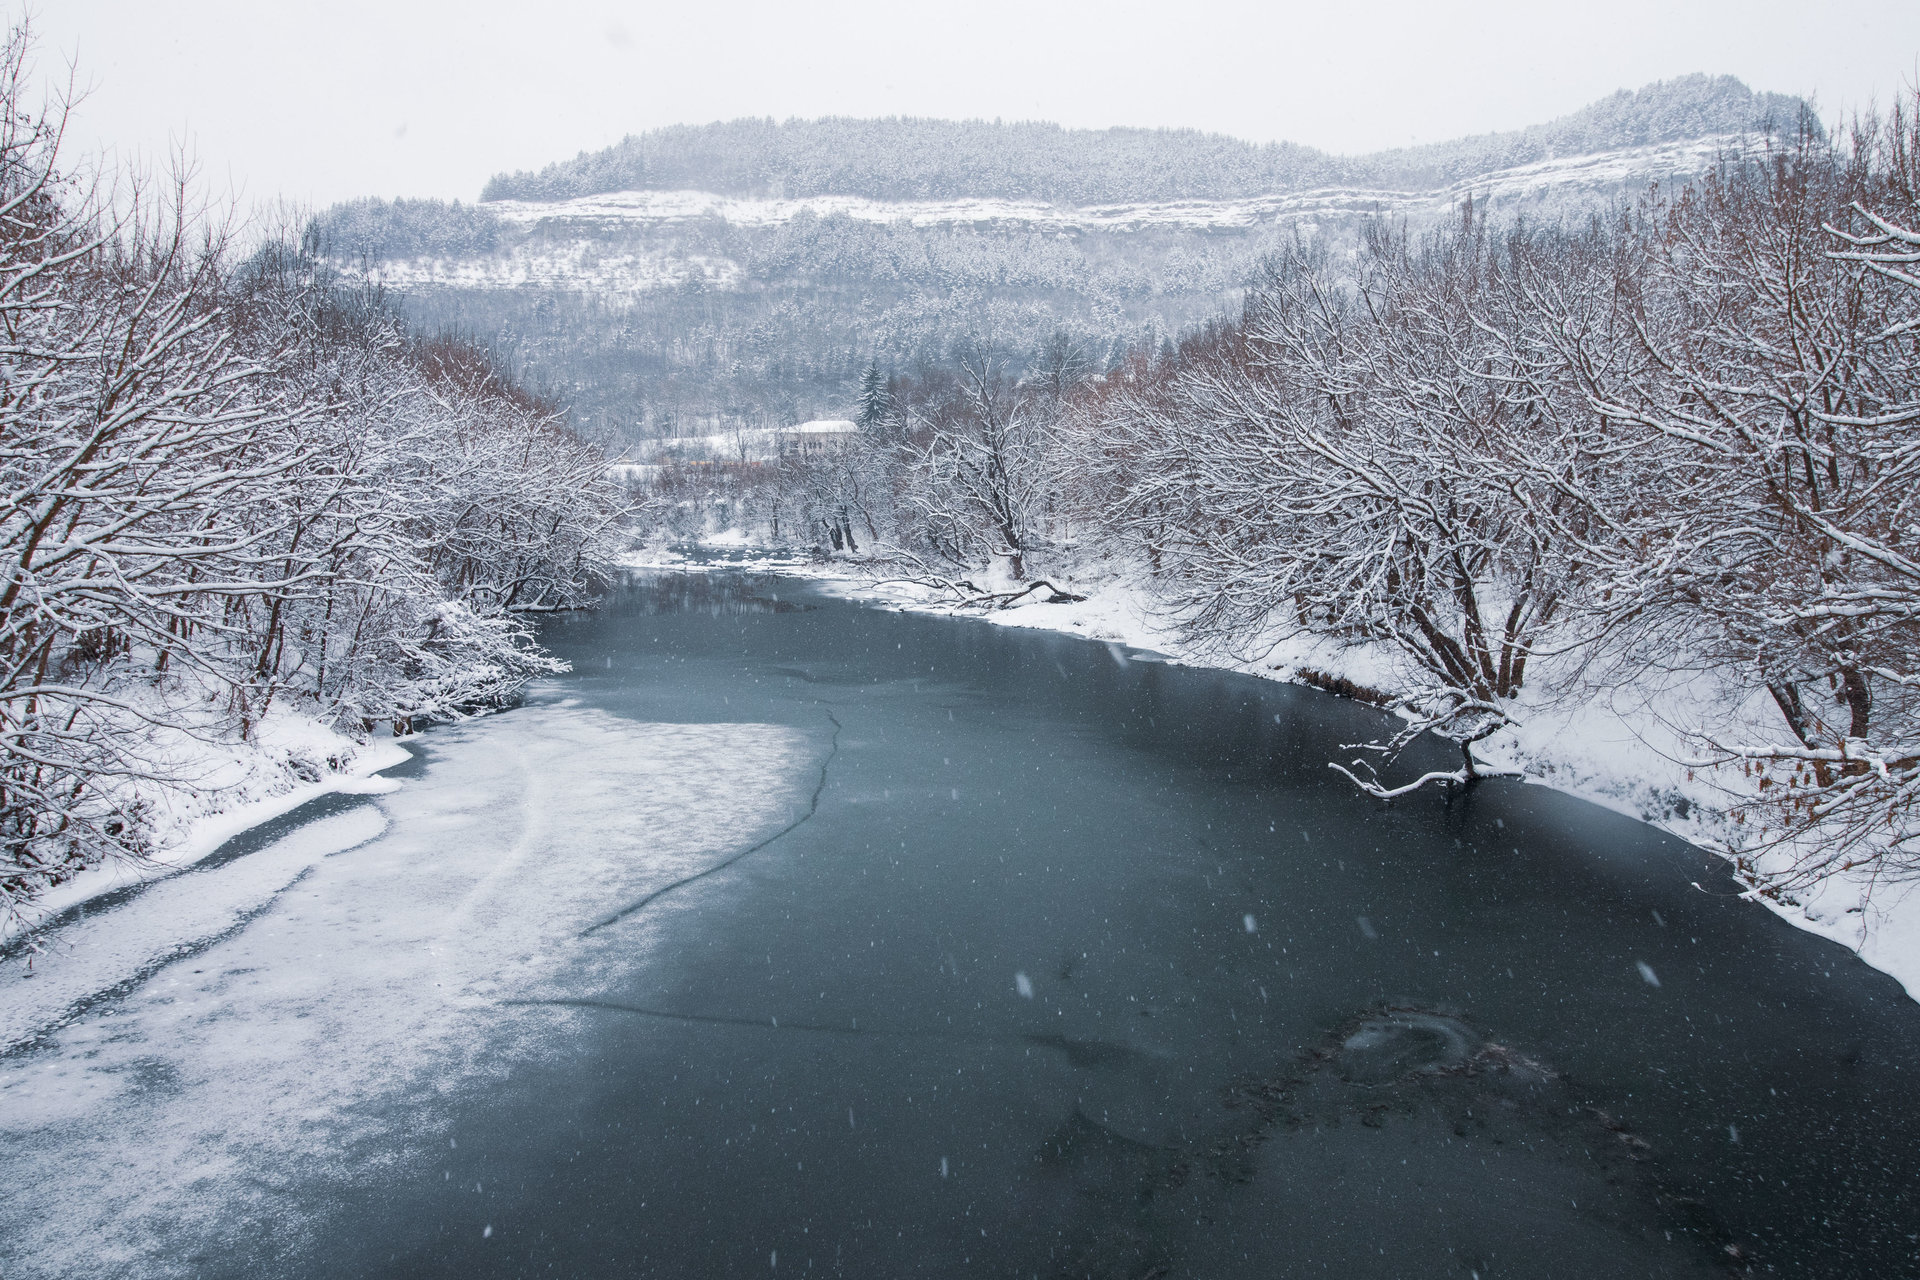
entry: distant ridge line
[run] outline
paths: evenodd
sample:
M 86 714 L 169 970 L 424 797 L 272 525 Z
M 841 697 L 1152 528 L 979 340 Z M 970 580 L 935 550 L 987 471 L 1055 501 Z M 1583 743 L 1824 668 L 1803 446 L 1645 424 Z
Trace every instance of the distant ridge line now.
M 623 191 L 698 190 L 738 198 L 807 198 L 831 195 L 886 200 L 997 198 L 1080 206 L 1189 199 L 1236 199 L 1289 194 L 1320 187 L 1427 191 L 1479 173 L 1571 155 L 1692 140 L 1712 135 L 1775 132 L 1819 123 L 1799 97 L 1754 91 L 1734 77 L 1695 74 L 1613 94 L 1556 120 L 1515 130 L 1345 158 L 1291 142 L 1255 143 L 1192 129 L 1071 129 L 1045 122 L 954 121 L 917 118 L 787 120 L 749 119 L 654 129 L 536 171 L 495 175 L 482 191 L 481 200 L 555 201 Z

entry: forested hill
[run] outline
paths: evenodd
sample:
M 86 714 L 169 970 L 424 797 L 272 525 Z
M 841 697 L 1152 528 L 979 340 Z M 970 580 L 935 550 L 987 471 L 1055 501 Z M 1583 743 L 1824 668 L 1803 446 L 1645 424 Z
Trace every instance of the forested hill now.
M 1758 140 L 1760 130 L 1790 131 L 1804 119 L 1800 99 L 1754 92 L 1736 80 L 1695 75 L 1616 94 L 1558 120 L 1513 131 L 1354 158 L 1191 131 L 1124 129 L 1085 132 L 1047 124 L 913 120 L 742 121 L 656 130 L 536 173 L 495 177 L 480 203 L 360 199 L 320 212 L 312 226 L 315 251 L 391 290 L 421 328 L 459 330 L 513 355 L 516 367 L 573 410 L 575 425 L 612 444 L 848 416 L 858 379 L 873 360 L 892 371 L 944 367 L 965 335 L 990 332 L 1012 352 L 1032 353 L 1063 337 L 1099 365 L 1232 309 L 1265 258 L 1302 231 L 1328 247 L 1351 246 L 1369 218 L 1435 226 L 1467 199 L 1499 216 L 1562 222 L 1694 177 Z
M 1175 199 L 1229 199 L 1335 185 L 1392 189 L 1427 188 L 1483 172 L 1559 157 L 1795 125 L 1804 113 L 1800 98 L 1753 91 L 1736 79 L 1696 74 L 1617 93 L 1559 119 L 1519 130 L 1345 158 L 1291 143 L 1257 144 L 1193 130 L 1137 129 L 1075 130 L 1048 123 L 836 118 L 779 122 L 761 118 L 669 127 L 629 136 L 614 146 L 529 172 L 497 175 L 486 185 L 482 200 L 555 200 L 620 191 L 697 190 L 743 197 L 856 196 L 884 200 L 990 197 L 1078 205 Z

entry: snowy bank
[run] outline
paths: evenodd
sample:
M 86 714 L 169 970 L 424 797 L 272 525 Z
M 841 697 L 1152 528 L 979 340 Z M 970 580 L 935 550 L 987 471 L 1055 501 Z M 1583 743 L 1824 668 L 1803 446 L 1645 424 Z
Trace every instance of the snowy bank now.
M 360 742 L 298 712 L 275 708 L 248 741 L 154 731 L 156 752 L 166 756 L 180 786 L 142 780 L 140 799 L 152 815 L 153 852 L 140 860 L 112 859 L 84 869 L 25 904 L 26 920 L 0 921 L 0 943 L 10 939 L 58 913 L 121 888 L 170 876 L 208 857 L 234 837 L 323 796 L 336 793 L 381 794 L 399 787 L 397 782 L 372 776 L 410 759 L 413 754 L 395 739 Z

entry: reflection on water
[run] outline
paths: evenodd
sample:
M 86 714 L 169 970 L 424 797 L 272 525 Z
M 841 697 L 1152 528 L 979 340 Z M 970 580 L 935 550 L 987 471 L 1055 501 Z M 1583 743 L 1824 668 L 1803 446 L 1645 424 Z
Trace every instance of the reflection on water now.
M 623 610 L 642 615 L 669 613 L 703 614 L 712 617 L 797 612 L 812 609 L 814 605 L 779 597 L 783 580 L 762 574 L 719 572 L 660 575 L 626 575 L 614 591 Z

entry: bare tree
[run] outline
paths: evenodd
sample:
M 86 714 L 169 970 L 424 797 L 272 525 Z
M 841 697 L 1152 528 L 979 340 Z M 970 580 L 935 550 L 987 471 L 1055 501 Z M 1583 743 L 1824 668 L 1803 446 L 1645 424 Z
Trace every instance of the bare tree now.
M 30 41 L 17 27 L 0 50 L 0 591 L 0 911 L 15 912 L 39 890 L 106 856 L 144 857 L 154 836 L 153 808 L 166 793 L 195 791 L 193 743 L 247 743 L 280 700 L 351 726 L 460 715 L 504 700 L 529 677 L 559 668 L 535 643 L 527 614 L 584 604 L 601 579 L 623 505 L 599 456 L 470 346 L 412 338 L 376 295 L 331 281 L 309 246 L 273 242 L 236 269 L 222 224 L 194 210 L 184 178 L 159 191 L 136 183 L 109 203 L 62 177 L 56 163 L 61 120 L 27 113 L 19 100 Z
M 1036 549 L 1054 481 L 1048 437 L 1053 418 L 1010 375 L 1007 358 L 988 341 L 970 343 L 961 355 L 958 394 L 952 401 L 919 418 L 906 501 L 914 510 L 926 543 L 958 565 L 991 558 L 1005 561 L 1011 579 L 1024 579 L 1029 555 Z
M 1560 618 L 1574 568 L 1553 513 L 1560 499 L 1539 477 L 1582 466 L 1587 443 L 1569 425 L 1562 389 L 1540 374 L 1511 278 L 1534 247 L 1525 237 L 1497 237 L 1468 204 L 1456 229 L 1417 245 L 1385 226 L 1374 229 L 1351 275 L 1299 241 L 1277 259 L 1249 300 L 1241 326 L 1190 352 L 1162 391 L 1154 386 L 1117 417 L 1133 477 L 1114 521 L 1146 540 L 1165 567 L 1164 588 L 1191 637 L 1245 645 L 1303 632 L 1389 647 L 1411 660 L 1400 703 L 1408 728 L 1372 748 L 1389 760 L 1422 732 L 1435 731 L 1461 745 L 1462 764 L 1404 787 L 1387 788 L 1365 762 L 1336 766 L 1373 794 L 1392 795 L 1429 781 L 1467 782 L 1483 773 L 1471 746 L 1505 725 L 1535 648 Z
M 306 563 L 285 564 L 270 548 L 274 527 L 255 519 L 248 498 L 300 465 L 304 453 L 290 431 L 300 412 L 278 401 L 220 323 L 219 235 L 192 223 L 180 185 L 164 205 L 136 190 L 112 222 L 54 170 L 58 123 L 27 118 L 17 107 L 27 35 L 16 28 L 0 62 L 0 94 L 8 104 L 0 135 L 0 377 L 0 464 L 6 480 L 0 527 L 7 571 L 0 589 L 0 799 L 6 899 L 104 854 L 140 850 L 139 783 L 166 779 L 168 766 L 144 751 L 141 727 L 165 709 L 127 696 L 118 661 L 136 651 L 158 666 L 187 664 L 228 689 L 247 733 L 246 685 L 207 652 L 241 638 L 251 601 L 285 592 L 312 572 Z
M 1770 874 L 1772 893 L 1863 863 L 1885 871 L 1915 868 L 1916 672 L 1920 670 L 1920 580 L 1907 546 L 1920 476 L 1912 335 L 1920 324 L 1920 302 L 1899 261 L 1902 227 L 1861 198 L 1897 196 L 1910 125 L 1897 113 L 1890 133 L 1870 121 L 1849 152 L 1838 151 L 1811 127 L 1772 155 L 1728 165 L 1675 197 L 1651 201 L 1615 263 L 1613 325 L 1572 329 L 1565 305 L 1550 304 L 1565 358 L 1633 480 L 1578 495 L 1596 519 L 1588 550 L 1600 568 L 1594 600 L 1630 656 L 1658 665 L 1701 667 L 1760 685 L 1777 708 L 1786 737 L 1769 741 L 1701 732 L 1704 765 L 1739 766 L 1760 801 L 1735 799 L 1744 850 L 1789 849 L 1793 869 Z

